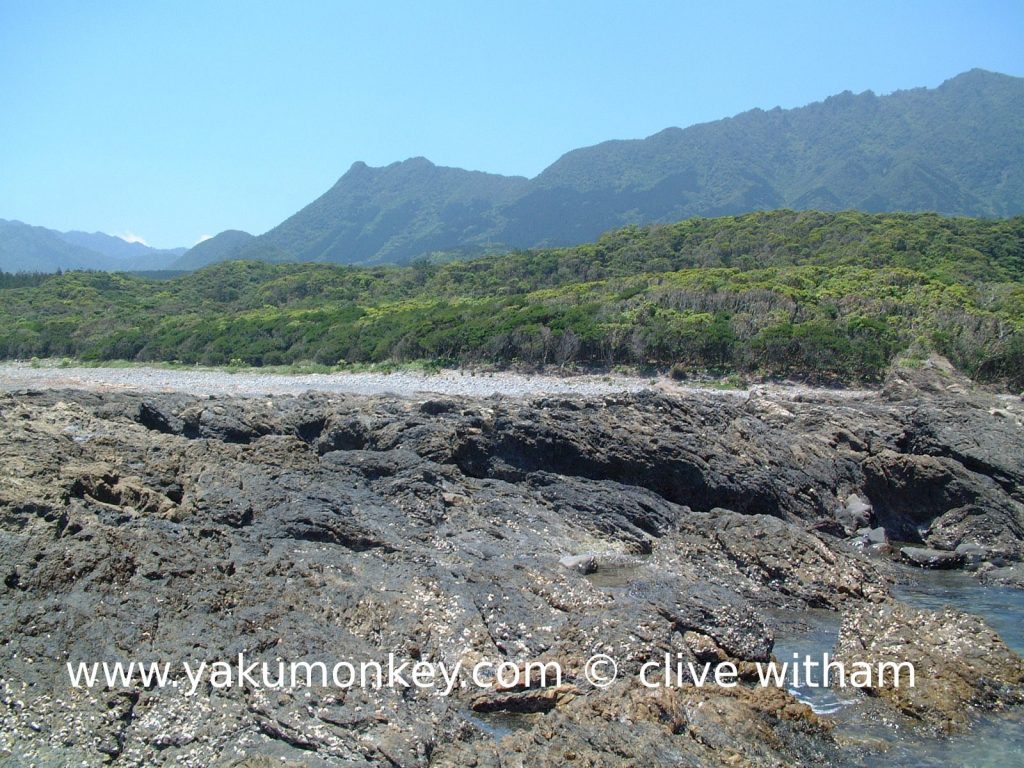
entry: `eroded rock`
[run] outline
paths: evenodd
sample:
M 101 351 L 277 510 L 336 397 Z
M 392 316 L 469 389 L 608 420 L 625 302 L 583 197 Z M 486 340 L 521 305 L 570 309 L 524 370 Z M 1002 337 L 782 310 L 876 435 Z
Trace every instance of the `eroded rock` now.
M 864 664 L 876 670 L 879 664 L 912 664 L 914 677 L 911 686 L 908 670 L 889 670 L 870 691 L 871 695 L 883 697 L 901 712 L 944 730 L 966 722 L 974 708 L 995 709 L 1024 702 L 1024 663 L 981 618 L 951 610 L 937 612 L 911 608 L 895 601 L 861 603 L 850 607 L 843 620 L 835 658 L 847 665 Z
M 885 604 L 894 564 L 864 556 L 847 537 L 863 525 L 884 524 L 971 562 L 983 579 L 1014 580 L 1022 550 L 1017 475 L 989 441 L 969 444 L 933 423 L 952 395 L 947 389 L 910 399 L 893 389 L 884 397 L 852 400 L 811 394 L 783 402 L 647 393 L 589 398 L 407 400 L 309 395 L 271 399 L 61 392 L 0 396 L 0 636 L 3 640 L 0 748 L 35 764 L 208 765 L 250 759 L 309 765 L 607 765 L 830 764 L 842 754 L 827 725 L 783 691 L 684 687 L 651 691 L 636 684 L 641 665 L 667 652 L 686 660 L 749 665 L 771 657 L 774 635 L 767 616 L 779 609 L 824 608 L 857 617 Z M 557 658 L 566 669 L 562 686 L 485 692 L 457 687 L 449 698 L 407 690 L 306 687 L 284 690 L 205 687 L 192 698 L 169 688 L 135 686 L 124 692 L 70 688 L 64 661 L 162 660 L 173 663 L 235 659 L 243 650 L 259 662 L 401 658 L 446 663 Z M 966 618 L 949 620 L 970 642 L 958 646 L 939 621 L 890 612 L 889 624 L 860 620 L 846 635 L 920 653 L 909 628 L 922 621 L 958 671 L 948 687 L 982 706 L 1013 702 L 1014 658 Z M 582 663 L 598 649 L 617 658 L 621 679 L 606 691 L 588 686 Z M 500 743 L 467 717 L 476 708 L 528 714 Z M 887 697 L 895 710 L 945 718 L 931 692 L 922 699 Z M 977 427 L 985 400 L 973 393 L 961 424 Z M 979 692 L 969 673 L 1000 681 Z M 849 513 L 850 532 L 836 520 L 837 508 Z M 992 414 L 1014 436 L 1014 420 Z

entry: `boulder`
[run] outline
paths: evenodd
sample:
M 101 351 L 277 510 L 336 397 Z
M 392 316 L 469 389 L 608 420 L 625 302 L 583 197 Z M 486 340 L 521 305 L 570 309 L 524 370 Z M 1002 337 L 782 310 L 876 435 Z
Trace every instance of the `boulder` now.
M 583 555 L 567 556 L 563 557 L 559 560 L 559 564 L 567 569 L 572 570 L 584 575 L 595 573 L 598 569 L 598 560 L 596 556 L 592 554 L 581 554 Z
M 970 567 L 976 567 L 989 559 L 989 553 L 987 549 L 977 544 L 969 542 L 963 542 L 956 547 L 955 553 L 963 558 L 964 565 Z
M 933 569 L 954 569 L 960 567 L 964 564 L 964 556 L 954 551 L 940 550 L 922 547 L 915 547 L 907 546 L 900 549 L 901 557 L 906 561 L 918 567 Z

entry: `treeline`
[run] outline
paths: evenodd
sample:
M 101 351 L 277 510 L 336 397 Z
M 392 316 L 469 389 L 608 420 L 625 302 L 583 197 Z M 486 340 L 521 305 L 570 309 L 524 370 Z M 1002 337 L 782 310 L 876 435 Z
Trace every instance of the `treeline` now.
M 0 292 L 0 354 L 7 358 L 58 357 L 220 364 L 275 365 L 307 360 L 328 364 L 424 360 L 453 364 L 486 362 L 531 365 L 632 365 L 845 382 L 879 380 L 897 353 L 939 351 L 976 378 L 1024 387 L 1024 218 L 984 220 L 915 215 L 776 211 L 611 232 L 592 244 L 445 263 L 418 262 L 408 267 L 353 268 L 316 264 L 225 263 L 163 282 L 110 273 L 67 273 Z
M 39 285 L 46 279 L 53 276 L 53 273 L 30 272 L 21 272 L 11 273 L 0 271 L 0 290 L 11 288 L 19 288 Z

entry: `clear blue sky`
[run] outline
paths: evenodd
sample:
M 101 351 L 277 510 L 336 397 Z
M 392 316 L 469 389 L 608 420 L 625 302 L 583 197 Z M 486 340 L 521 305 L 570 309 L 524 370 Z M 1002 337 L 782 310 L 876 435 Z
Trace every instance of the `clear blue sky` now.
M 357 159 L 376 166 L 422 154 L 438 164 L 527 176 L 535 175 L 567 150 L 608 139 L 645 137 L 663 128 L 722 118 L 753 107 L 796 107 L 844 90 L 885 92 L 934 85 L 974 66 L 1024 76 L 1024 0 L 976 0 L 972 2 L 629 2 L 412 2 L 98 1 L 0 0 L 0 217 L 56 228 L 134 234 L 159 247 L 187 245 L 229 227 L 261 234 L 322 193 Z

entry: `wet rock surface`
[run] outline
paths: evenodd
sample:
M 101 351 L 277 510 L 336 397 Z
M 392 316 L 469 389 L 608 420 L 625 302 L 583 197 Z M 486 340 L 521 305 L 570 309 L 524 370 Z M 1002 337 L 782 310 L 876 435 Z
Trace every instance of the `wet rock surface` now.
M 877 669 L 878 664 L 912 663 L 915 671 L 914 686 L 909 686 L 909 671 L 887 668 L 881 684 L 873 687 L 874 694 L 887 700 L 900 711 L 933 727 L 948 730 L 967 721 L 972 710 L 997 708 L 1024 702 L 1024 663 L 980 618 L 952 610 L 938 612 L 915 609 L 892 600 L 876 604 L 861 604 L 851 609 L 844 619 L 835 658 L 848 665 L 863 664 Z
M 785 691 L 742 680 L 736 689 L 692 684 L 650 689 L 638 683 L 642 666 L 667 654 L 683 663 L 735 664 L 742 676 L 773 653 L 773 611 L 824 608 L 845 615 L 843 653 L 867 653 L 873 647 L 925 654 L 907 627 L 927 626 L 933 638 L 957 628 L 965 639 L 933 649 L 956 677 L 907 698 L 881 696 L 885 705 L 928 722 L 955 719 L 938 701 L 950 690 L 972 707 L 1004 707 L 1020 700 L 1019 660 L 981 625 L 939 614 L 903 612 L 888 596 L 901 546 L 941 550 L 982 576 L 1011 583 L 1022 555 L 1021 405 L 959 386 L 915 386 L 910 373 L 878 395 L 852 398 L 812 392 L 788 400 L 756 391 L 746 398 L 646 392 L 527 400 L 309 395 L 235 398 L 65 390 L 0 394 L 0 680 L 0 749 L 14 765 L 257 765 L 262 760 L 298 765 L 842 765 L 845 748 L 827 723 Z M 180 663 L 236 659 L 242 653 L 251 661 L 349 663 L 395 657 L 448 664 L 558 662 L 565 674 L 558 684 L 454 688 L 449 696 L 403 687 L 203 685 L 192 696 Z M 170 662 L 176 685 L 71 687 L 65 662 Z M 583 662 L 599 651 L 616 659 L 619 679 L 606 689 L 588 682 Z M 495 733 L 481 717 L 517 716 L 515 727 Z
M 965 560 L 963 555 L 955 551 L 940 550 L 923 547 L 901 547 L 900 552 L 903 559 L 912 564 L 923 568 L 944 569 L 952 569 L 962 566 Z

